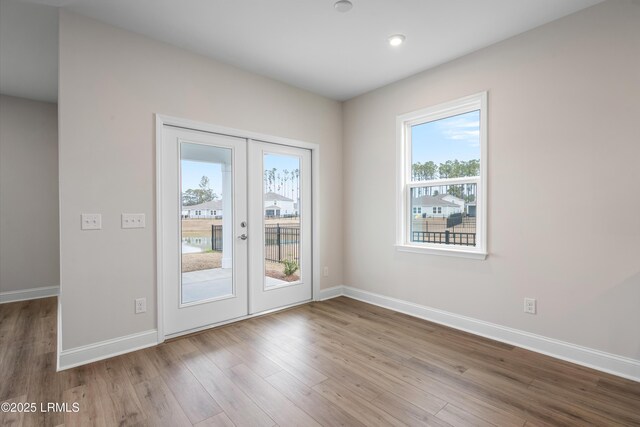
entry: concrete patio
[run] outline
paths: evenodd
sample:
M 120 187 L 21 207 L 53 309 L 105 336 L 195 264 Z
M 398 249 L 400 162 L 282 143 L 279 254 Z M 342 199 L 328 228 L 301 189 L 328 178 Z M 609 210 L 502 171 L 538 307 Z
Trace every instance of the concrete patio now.
M 232 281 L 232 269 L 228 268 L 216 268 L 182 273 L 182 303 L 186 304 L 198 301 L 231 296 L 233 292 Z M 287 282 L 266 276 L 266 286 L 271 287 L 278 286 Z

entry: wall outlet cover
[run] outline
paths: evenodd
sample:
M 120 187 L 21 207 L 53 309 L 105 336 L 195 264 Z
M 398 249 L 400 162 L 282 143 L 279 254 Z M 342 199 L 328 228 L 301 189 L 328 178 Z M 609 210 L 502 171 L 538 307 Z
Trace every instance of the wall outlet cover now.
M 139 298 L 135 299 L 135 313 L 138 314 L 146 312 L 147 309 L 146 304 L 146 298 Z
M 525 298 L 524 301 L 524 312 L 530 314 L 536 314 L 537 308 L 537 302 L 535 298 Z
M 99 230 L 102 228 L 101 221 L 101 214 L 96 214 L 82 213 L 81 216 L 81 230 Z

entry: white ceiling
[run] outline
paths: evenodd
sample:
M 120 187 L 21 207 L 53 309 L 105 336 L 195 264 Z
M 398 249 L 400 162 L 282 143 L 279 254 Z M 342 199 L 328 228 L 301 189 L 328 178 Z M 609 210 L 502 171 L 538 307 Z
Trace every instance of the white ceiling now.
M 0 93 L 43 101 L 56 102 L 58 90 L 58 8 L 5 0 L 0 0 Z
M 337 100 L 344 100 L 451 60 L 597 3 L 603 0 L 352 0 L 354 8 L 346 13 L 339 13 L 333 9 L 334 0 L 22 0 L 62 7 L 107 23 L 154 38 Z M 18 49 L 23 41 L 12 39 L 2 42 L 1 62 L 5 63 L 5 45 L 14 45 L 7 53 L 21 59 Z M 393 48 L 387 44 L 387 36 L 397 33 L 406 34 L 407 40 L 401 47 Z M 8 36 L 12 22 L 3 16 L 1 23 L 3 27 L 2 38 Z M 28 25 L 32 30 L 41 29 L 36 20 Z M 28 31 L 12 28 L 22 36 Z M 5 3 L 12 0 L 1 0 L 4 15 Z M 0 90 L 4 91 L 4 64 L 2 84 Z M 31 34 L 24 42 L 37 36 Z M 13 77 L 8 72 L 6 81 Z

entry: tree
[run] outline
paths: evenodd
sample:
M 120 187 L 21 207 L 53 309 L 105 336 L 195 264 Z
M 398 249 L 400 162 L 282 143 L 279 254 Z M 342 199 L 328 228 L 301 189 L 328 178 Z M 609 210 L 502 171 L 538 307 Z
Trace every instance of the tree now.
M 448 186 L 447 193 L 448 194 L 452 195 L 461 199 L 464 199 L 464 184 L 460 184 L 462 185 L 452 185 Z
M 276 168 L 272 168 L 269 172 L 269 176 L 270 190 L 268 191 L 273 192 L 274 190 L 274 186 L 276 179 L 276 173 L 277 169 Z
M 198 204 L 198 195 L 196 194 L 196 190 L 191 189 L 187 189 L 186 191 L 182 193 L 182 205 L 185 206 L 190 206 Z
M 213 191 L 213 190 L 210 186 L 210 179 L 206 176 L 202 176 L 201 180 L 199 185 L 202 202 L 201 203 L 207 202 L 215 199 L 217 196 Z
M 188 189 L 182 193 L 182 202 L 183 206 L 190 206 L 199 204 L 207 202 L 215 199 L 219 196 L 210 188 L 210 180 L 207 176 L 202 176 L 198 189 Z
M 291 170 L 286 169 L 281 172 L 276 168 L 272 168 L 271 170 L 264 170 L 263 177 L 265 188 L 265 192 L 273 192 L 287 197 L 291 196 L 294 201 L 299 198 L 300 173 L 299 169 Z
M 283 172 L 284 185 L 283 194 L 285 196 L 287 196 L 287 187 L 289 179 L 289 170 L 285 169 Z

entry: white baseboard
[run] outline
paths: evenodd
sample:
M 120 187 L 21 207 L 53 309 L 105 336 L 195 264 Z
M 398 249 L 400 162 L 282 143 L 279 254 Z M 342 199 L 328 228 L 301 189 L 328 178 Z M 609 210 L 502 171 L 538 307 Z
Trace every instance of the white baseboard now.
M 61 351 L 58 357 L 58 365 L 57 370 L 59 371 L 90 363 L 156 345 L 159 343 L 158 331 L 156 329 L 139 333 L 104 341 L 84 346 Z M 321 291 L 320 296 L 322 300 L 343 295 L 343 287 L 339 286 Z M 58 348 L 60 348 L 61 324 L 61 319 L 60 315 L 61 311 L 59 306 L 58 311 Z M 210 325 L 197 329 L 200 330 L 207 329 L 212 326 Z M 278 311 L 289 307 L 281 307 L 272 311 Z M 196 330 L 191 330 L 186 333 L 191 333 L 196 332 Z M 267 313 L 259 313 L 260 316 Z M 232 323 L 239 319 L 233 319 Z M 184 333 L 174 335 L 178 336 Z
M 22 290 L 0 292 L 0 304 L 5 303 L 21 301 L 56 296 L 59 294 L 59 286 L 50 286 L 46 287 L 41 287 Z
M 342 288 L 342 295 L 351 298 L 399 312 L 481 336 L 492 339 L 577 364 L 636 381 L 640 381 L 640 360 L 616 355 L 523 331 L 417 304 L 398 299 L 377 294 L 351 287 L 345 286 L 327 289 L 327 297 L 322 299 L 332 298 L 340 295 L 338 288 Z
M 336 286 L 329 288 L 320 290 L 319 295 L 317 299 L 318 301 L 322 301 L 344 295 L 344 286 Z
M 61 351 L 58 358 L 58 371 L 67 369 L 112 357 L 126 353 L 157 345 L 158 343 L 158 331 L 155 329 L 147 331 L 79 347 Z
M 636 381 L 640 381 L 640 360 L 628 358 L 511 328 L 382 295 L 346 286 L 336 286 L 331 288 L 321 290 L 318 299 L 323 300 L 344 296 L 382 307 L 481 336 L 591 368 Z M 156 329 L 63 351 L 59 353 L 58 370 L 63 370 L 159 344 Z

